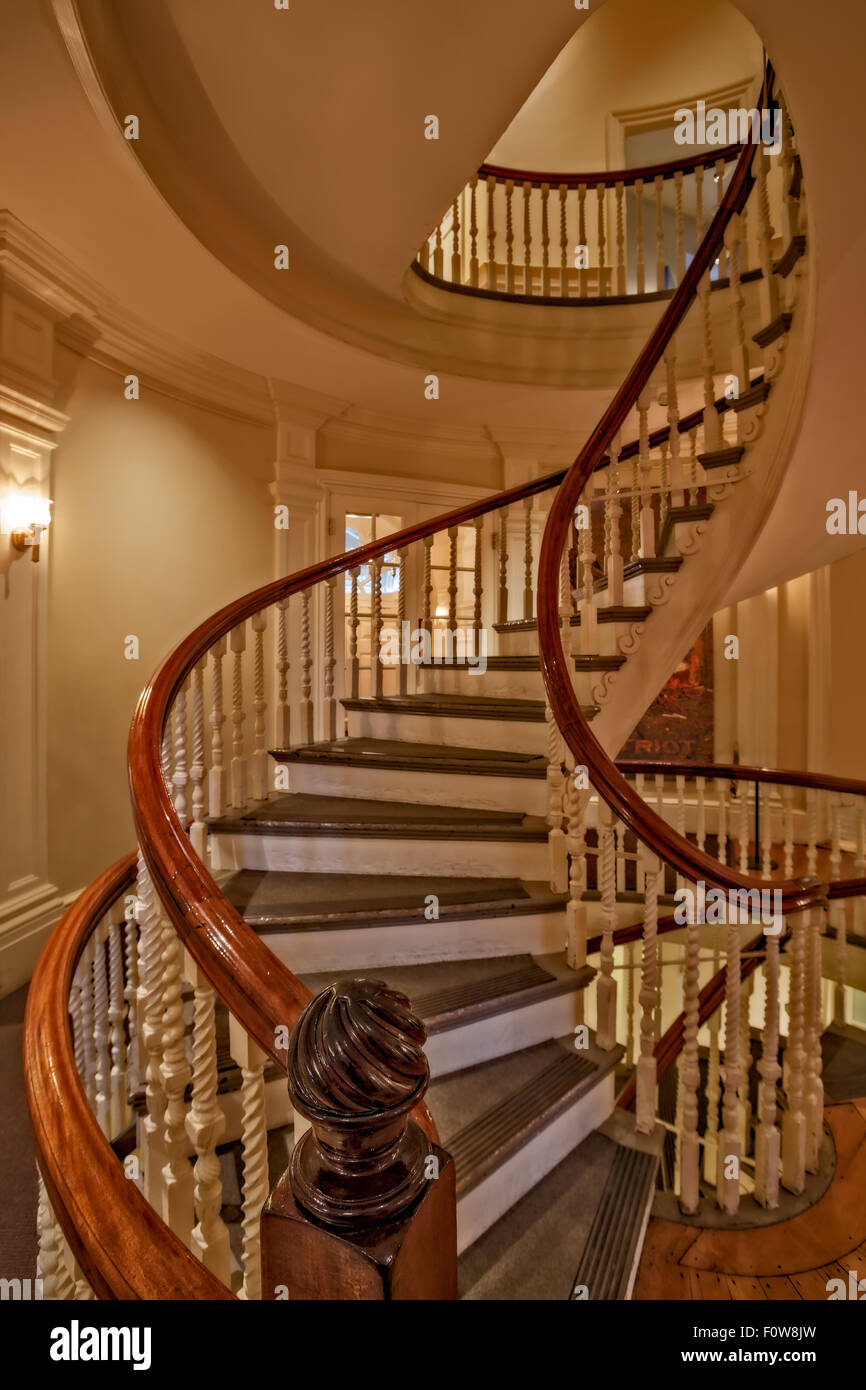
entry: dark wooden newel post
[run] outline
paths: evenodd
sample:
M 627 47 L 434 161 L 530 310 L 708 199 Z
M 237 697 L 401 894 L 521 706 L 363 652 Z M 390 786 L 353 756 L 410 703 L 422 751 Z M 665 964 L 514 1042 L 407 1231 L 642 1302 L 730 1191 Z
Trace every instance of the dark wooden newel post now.
M 276 1185 L 263 1211 L 262 1228 L 262 1298 L 443 1300 L 457 1298 L 455 1173 L 453 1161 L 408 1115 L 426 1091 L 429 1079 L 423 1024 L 411 1013 L 408 999 L 376 980 L 346 979 L 326 988 L 308 1004 L 293 1030 L 288 1051 L 288 1083 L 292 1104 L 312 1125 L 295 1146 L 289 1167 Z

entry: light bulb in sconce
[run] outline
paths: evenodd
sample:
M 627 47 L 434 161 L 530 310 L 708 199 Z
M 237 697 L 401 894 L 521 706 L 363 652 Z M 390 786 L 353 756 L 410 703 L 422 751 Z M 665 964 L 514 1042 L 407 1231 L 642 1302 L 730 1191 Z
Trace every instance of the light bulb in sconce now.
M 41 494 L 23 491 L 9 491 L 0 498 L 0 534 L 10 536 L 13 547 L 22 551 L 30 549 L 34 563 L 39 560 L 39 548 L 43 532 L 50 526 L 52 501 Z

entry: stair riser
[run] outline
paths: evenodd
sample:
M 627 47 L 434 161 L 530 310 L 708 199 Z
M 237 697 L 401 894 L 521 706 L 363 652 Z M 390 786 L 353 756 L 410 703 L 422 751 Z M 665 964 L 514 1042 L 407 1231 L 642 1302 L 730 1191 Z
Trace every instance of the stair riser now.
M 263 938 L 270 949 L 296 974 L 331 970 L 357 971 L 389 965 L 411 965 L 442 961 L 504 956 L 525 953 L 541 955 L 562 951 L 565 943 L 565 910 L 558 908 L 519 915 L 504 912 L 501 916 L 427 921 L 399 925 L 314 931 L 291 931 L 268 934 Z
M 425 1049 L 433 1077 L 449 1074 L 530 1046 L 570 1034 L 580 1021 L 581 992 L 575 990 L 567 994 L 509 1010 L 445 1032 L 428 1035 Z
M 372 766 L 339 766 L 325 762 L 313 764 L 291 762 L 289 776 L 291 791 L 303 793 L 481 809 L 518 811 L 524 814 L 544 816 L 547 810 L 546 784 L 544 778 L 514 778 L 439 772 L 426 772 L 421 769 L 379 769 Z
M 482 678 L 458 667 L 444 667 L 426 669 L 421 676 L 421 693 L 429 694 L 470 696 L 476 694 L 491 698 L 516 699 L 545 699 L 545 688 L 540 671 L 487 671 Z M 573 687 L 582 706 L 595 703 L 594 689 L 604 677 L 604 671 L 572 672 Z
M 471 1245 L 592 1131 L 604 1122 L 613 1109 L 615 1100 L 614 1073 L 609 1070 L 589 1092 L 579 1096 L 566 1110 L 537 1134 L 515 1154 L 459 1200 L 457 1210 L 458 1254 Z
M 212 836 L 212 865 L 215 871 L 236 871 L 242 868 L 291 872 L 386 874 L 489 877 L 502 877 L 544 880 L 548 873 L 548 850 L 546 842 L 523 842 L 487 840 L 437 840 L 314 835 L 273 835 L 266 832 L 258 834 L 224 834 Z
M 424 716 L 384 711 L 367 711 L 349 710 L 348 715 L 348 736 L 396 740 L 526 753 L 541 754 L 546 751 L 546 735 L 543 721 L 518 721 L 450 716 Z
M 539 651 L 537 631 L 531 630 L 497 634 L 497 651 L 500 656 L 538 656 Z M 598 639 L 596 649 L 602 655 L 616 655 L 619 650 L 618 644 L 619 638 L 627 634 L 633 624 L 619 621 L 597 624 Z M 572 650 L 578 649 L 580 627 L 571 627 Z

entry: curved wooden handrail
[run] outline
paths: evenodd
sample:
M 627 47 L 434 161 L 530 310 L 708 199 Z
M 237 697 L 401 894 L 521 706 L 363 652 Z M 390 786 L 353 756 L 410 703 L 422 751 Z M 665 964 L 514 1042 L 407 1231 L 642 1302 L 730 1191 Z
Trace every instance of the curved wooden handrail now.
M 205 1300 L 233 1299 L 232 1293 L 199 1262 L 165 1224 L 125 1172 L 98 1123 L 79 1076 L 75 1061 L 68 1006 L 74 972 L 87 940 L 108 908 L 135 881 L 136 855 L 130 853 L 100 875 L 66 912 L 42 952 L 29 989 L 24 1027 L 24 1067 L 29 1110 L 39 1166 L 55 1214 L 77 1262 L 98 1299 Z
M 755 148 L 750 140 L 744 145 L 727 190 L 702 243 L 651 336 L 557 492 L 544 531 L 539 562 L 537 604 L 540 658 L 548 699 L 561 734 L 578 763 L 587 767 L 592 785 L 622 820 L 650 849 L 690 881 L 702 880 L 730 889 L 754 889 L 763 883 L 721 864 L 675 831 L 635 792 L 595 738 L 581 712 L 563 646 L 559 622 L 560 558 L 576 506 L 587 482 L 640 395 L 695 296 L 702 277 L 708 272 L 731 218 L 743 208 L 753 181 L 751 166 Z M 785 912 L 799 910 L 823 897 L 823 888 L 795 878 L 762 885 L 782 891 Z M 761 104 L 771 99 L 772 73 L 768 67 Z
M 659 176 L 666 180 L 681 172 L 686 173 L 713 166 L 720 160 L 727 164 L 736 159 L 742 150 L 738 143 L 691 156 L 641 167 L 584 174 L 578 173 L 548 173 L 513 169 L 484 162 L 476 172 L 479 179 L 491 177 L 504 181 L 511 180 L 515 185 L 528 183 L 535 187 L 543 186 L 592 187 L 621 183 L 627 187 L 639 181 L 651 182 Z
M 618 759 L 615 766 L 626 775 L 638 774 L 695 777 L 701 776 L 723 780 L 757 782 L 794 786 L 806 789 L 827 790 L 849 795 L 866 796 L 866 781 L 824 774 L 741 764 L 726 764 L 627 759 Z

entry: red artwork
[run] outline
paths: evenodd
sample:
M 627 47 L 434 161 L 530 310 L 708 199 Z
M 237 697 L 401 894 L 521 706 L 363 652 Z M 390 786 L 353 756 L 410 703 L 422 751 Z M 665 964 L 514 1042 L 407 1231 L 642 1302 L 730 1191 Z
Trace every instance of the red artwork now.
M 708 625 L 672 675 L 619 753 L 619 758 L 651 761 L 664 760 L 691 762 L 712 762 L 714 757 L 713 691 L 713 658 L 712 625 Z

